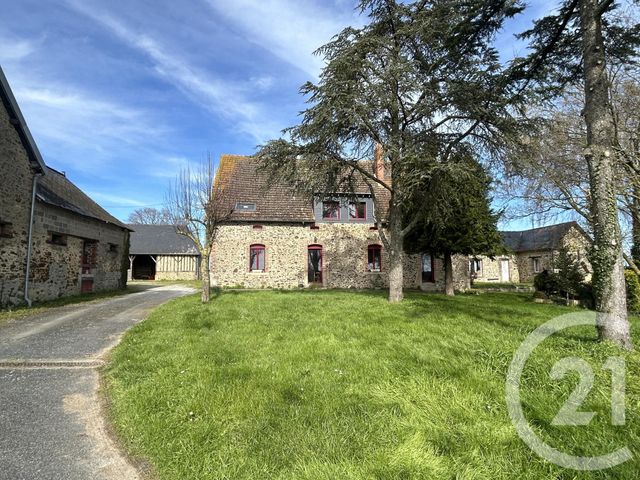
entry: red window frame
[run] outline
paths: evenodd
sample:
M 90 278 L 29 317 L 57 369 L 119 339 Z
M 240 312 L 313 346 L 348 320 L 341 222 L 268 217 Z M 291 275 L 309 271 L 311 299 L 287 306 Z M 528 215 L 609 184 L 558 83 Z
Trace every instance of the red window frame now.
M 372 244 L 368 245 L 367 254 L 367 271 L 372 272 L 382 272 L 382 246 L 378 244 Z M 376 255 L 378 259 L 378 268 L 376 269 L 372 267 L 375 266 L 375 259 Z
M 322 218 L 325 220 L 340 220 L 340 203 L 337 201 L 322 201 Z M 332 214 L 330 216 L 326 216 L 327 212 L 329 212 Z M 327 208 L 330 205 L 334 206 L 331 209 Z
M 266 272 L 266 249 L 265 245 L 261 244 L 252 244 L 249 248 L 249 272 Z M 254 255 L 258 255 L 257 256 L 256 268 L 253 268 L 254 261 Z M 258 268 L 261 266 L 259 261 L 262 261 L 262 268 Z
M 350 220 L 366 220 L 367 216 L 367 206 L 366 202 L 351 202 L 349 205 L 349 216 Z M 363 206 L 363 215 L 359 217 L 359 211 L 358 206 Z M 355 216 L 352 214 L 355 213 Z

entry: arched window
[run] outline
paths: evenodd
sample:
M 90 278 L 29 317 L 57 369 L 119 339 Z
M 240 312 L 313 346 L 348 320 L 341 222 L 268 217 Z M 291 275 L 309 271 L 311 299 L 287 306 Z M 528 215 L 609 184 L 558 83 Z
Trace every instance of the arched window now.
M 250 246 L 250 271 L 263 272 L 265 269 L 265 246 L 261 244 L 254 244 Z
M 382 247 L 376 244 L 368 245 L 368 260 L 367 267 L 368 271 L 375 272 L 381 272 L 381 255 Z

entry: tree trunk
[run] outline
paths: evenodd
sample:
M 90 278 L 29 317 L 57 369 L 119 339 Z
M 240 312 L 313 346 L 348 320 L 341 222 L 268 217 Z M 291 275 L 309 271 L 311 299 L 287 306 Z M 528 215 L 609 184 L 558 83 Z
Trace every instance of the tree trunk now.
M 598 313 L 597 329 L 600 340 L 610 340 L 625 348 L 632 348 L 626 305 L 623 255 L 617 205 L 613 152 L 612 145 L 614 132 L 612 119 L 610 115 L 608 82 L 605 67 L 605 59 L 601 15 L 598 11 L 599 4 L 598 0 L 581 0 L 580 10 L 583 44 L 585 88 L 585 105 L 584 112 L 587 131 L 587 147 L 585 155 L 588 164 L 591 196 L 590 210 L 593 219 L 594 241 L 590 256 L 590 260 L 593 267 L 593 283 L 596 309 Z
M 202 254 L 201 259 L 201 263 L 200 267 L 201 272 L 202 288 L 201 299 L 202 303 L 208 303 L 210 300 L 210 254 L 207 252 Z
M 445 294 L 448 296 L 453 296 L 455 295 L 453 279 L 453 272 L 452 257 L 451 253 L 447 251 L 444 254 L 445 279 Z
M 636 266 L 640 264 L 640 187 L 634 185 L 633 190 L 634 197 L 632 201 L 631 211 L 632 227 L 632 235 L 631 256 Z
M 402 227 L 399 212 L 392 211 L 390 217 L 388 233 L 389 241 L 389 254 L 388 256 L 389 260 L 389 302 L 400 302 L 403 298 L 403 244 Z

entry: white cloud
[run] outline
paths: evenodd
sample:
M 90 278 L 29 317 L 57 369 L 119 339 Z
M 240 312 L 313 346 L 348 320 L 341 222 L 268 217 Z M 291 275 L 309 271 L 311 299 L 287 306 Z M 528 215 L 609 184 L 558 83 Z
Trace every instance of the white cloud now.
M 32 130 L 42 137 L 55 140 L 71 147 L 80 147 L 89 151 L 109 150 L 115 143 L 122 144 L 136 145 L 146 140 L 159 138 L 167 133 L 167 129 L 159 125 L 144 112 L 109 100 L 97 98 L 87 93 L 51 84 L 45 88 L 31 83 L 29 80 L 23 82 L 18 79 L 13 90 Z
M 151 175 L 158 178 L 175 179 L 180 172 L 182 170 L 188 167 L 192 163 L 188 158 L 180 156 L 168 156 L 158 159 L 155 163 L 154 168 L 150 170 Z
M 0 36 L 0 63 L 2 63 L 21 60 L 34 52 L 36 48 L 35 42 L 22 39 L 8 38 L 9 37 Z
M 346 13 L 339 14 L 335 10 L 323 9 L 309 0 L 235 0 L 231 2 L 227 0 L 207 0 L 208 4 L 218 13 L 222 15 L 239 27 L 252 42 L 266 49 L 274 55 L 300 69 L 313 78 L 318 77 L 324 61 L 319 57 L 314 56 L 313 52 L 326 43 L 335 35 L 348 25 L 361 25 L 363 21 L 353 8 L 345 10 Z M 351 2 L 354 8 L 355 2 Z
M 243 93 L 247 88 L 241 84 L 231 83 L 212 76 L 185 61 L 180 53 L 175 53 L 147 34 L 135 31 L 112 15 L 98 11 L 74 0 L 69 0 L 69 4 L 75 9 L 104 27 L 129 46 L 143 53 L 152 61 L 156 73 L 187 95 L 194 99 L 196 103 L 204 104 L 209 110 L 233 122 L 237 128 L 250 135 L 259 143 L 278 134 L 281 127 L 275 125 L 259 103 L 246 98 Z M 258 85 L 266 86 L 264 78 Z
M 147 206 L 148 202 L 139 201 L 139 200 L 121 196 L 109 194 L 98 191 L 93 190 L 91 191 L 86 191 L 87 195 L 88 195 L 93 199 L 99 202 L 104 203 L 111 203 L 117 206 L 126 207 L 138 207 Z M 111 205 L 108 205 L 109 208 L 115 208 Z

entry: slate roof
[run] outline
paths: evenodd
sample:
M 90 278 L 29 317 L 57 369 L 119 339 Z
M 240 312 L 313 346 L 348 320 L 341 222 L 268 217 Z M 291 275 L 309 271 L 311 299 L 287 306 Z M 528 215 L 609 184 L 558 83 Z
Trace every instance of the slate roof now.
M 198 250 L 192 240 L 184 236 L 177 233 L 175 227 L 171 225 L 147 225 L 131 224 L 127 227 L 133 230 L 130 236 L 130 247 L 129 254 L 134 255 L 192 255 L 199 256 Z
M 236 155 L 221 155 L 216 181 L 224 184 L 225 207 L 234 210 L 229 221 L 266 222 L 311 222 L 315 220 L 312 201 L 302 195 L 297 193 L 287 185 L 269 185 L 268 176 L 258 170 L 258 161 L 252 157 Z M 257 207 L 252 211 L 239 211 L 234 207 L 239 203 L 254 203 Z M 356 186 L 356 193 L 369 195 L 370 191 L 365 182 L 361 181 Z M 378 192 L 380 197 L 384 196 L 386 192 Z
M 522 231 L 507 231 L 501 232 L 506 246 L 512 251 L 517 252 L 555 250 L 561 247 L 561 241 L 571 228 L 575 228 L 580 232 L 586 235 L 577 222 L 573 221 L 564 223 Z
M 111 215 L 77 187 L 64 174 L 45 166 L 45 175 L 40 178 L 38 182 L 36 194 L 38 200 L 53 206 L 65 209 L 80 215 L 91 218 L 126 229 L 129 228 Z

